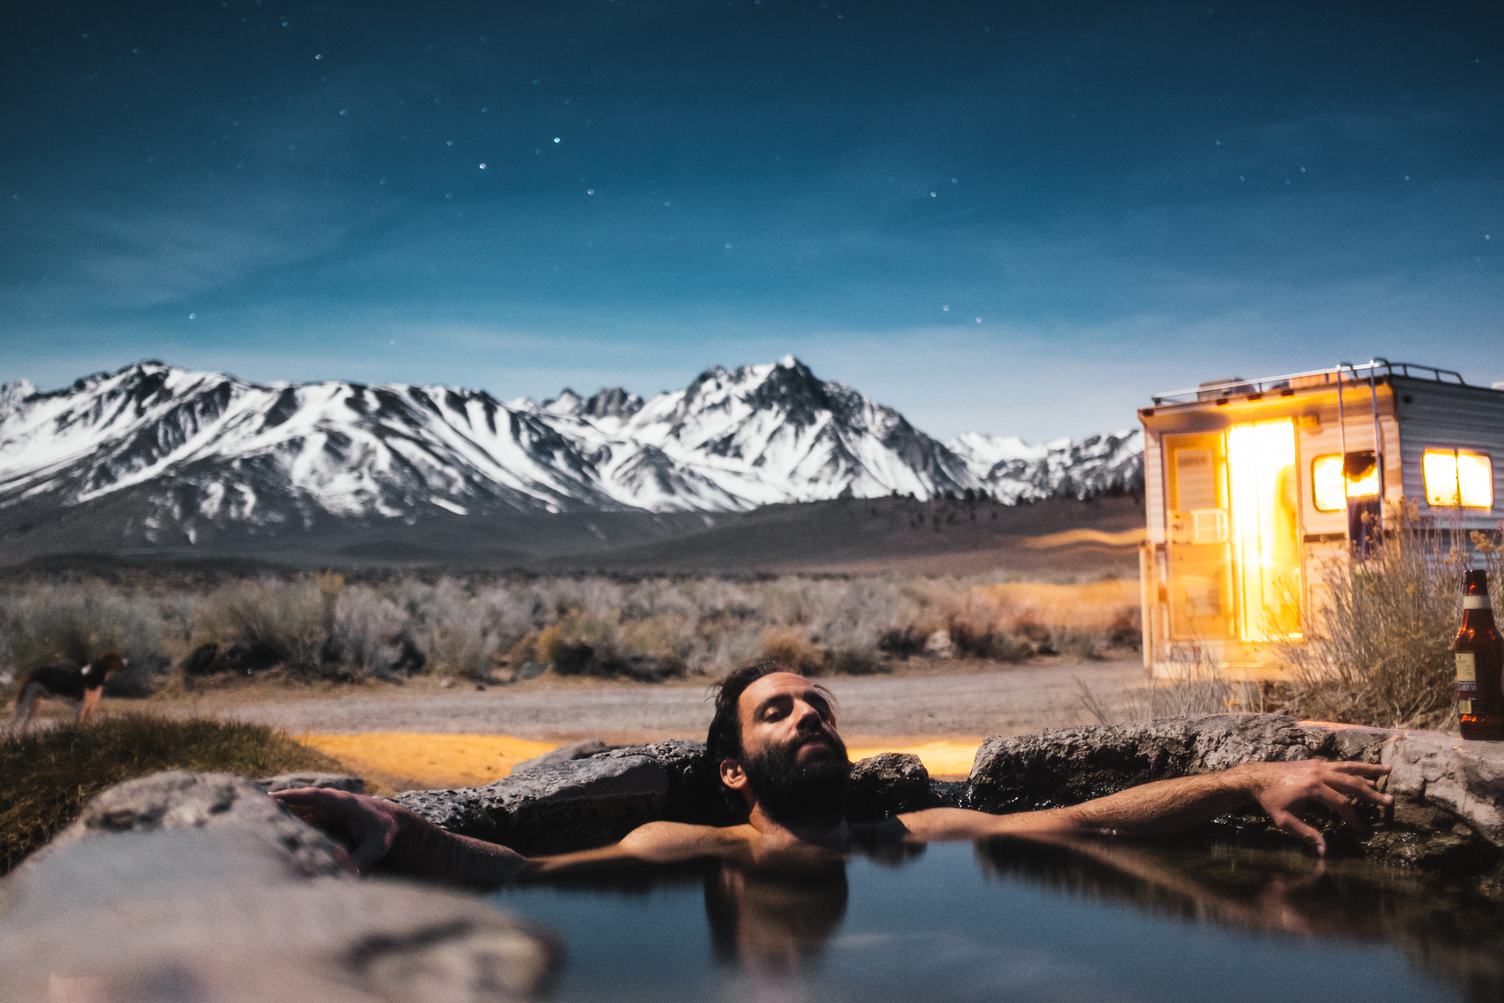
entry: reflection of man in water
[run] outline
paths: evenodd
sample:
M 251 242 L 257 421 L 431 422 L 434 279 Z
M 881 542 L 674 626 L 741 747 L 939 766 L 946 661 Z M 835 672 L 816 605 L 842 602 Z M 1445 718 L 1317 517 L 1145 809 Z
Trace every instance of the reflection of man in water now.
M 834 862 L 789 872 L 743 869 L 726 863 L 707 875 L 705 883 L 705 907 L 715 956 L 722 962 L 734 962 L 755 973 L 786 974 L 817 958 L 845 916 L 848 892 L 844 862 Z
M 272 795 L 318 823 L 343 831 L 351 840 L 354 864 L 363 871 L 381 861 L 384 867 L 454 881 L 493 885 L 523 877 L 635 862 L 665 863 L 708 858 L 757 869 L 802 870 L 842 860 L 855 841 L 870 839 L 912 844 L 943 840 L 971 840 L 1008 835 L 1041 838 L 1096 835 L 1148 835 L 1183 830 L 1232 810 L 1258 805 L 1278 827 L 1311 843 L 1319 854 L 1326 850 L 1322 834 L 1294 813 L 1303 806 L 1324 806 L 1353 827 L 1362 828 L 1354 807 L 1357 802 L 1391 803 L 1373 784 L 1389 767 L 1317 760 L 1277 763 L 1249 763 L 1221 772 L 1154 782 L 1070 807 L 1000 815 L 960 808 L 936 808 L 903 814 L 874 826 L 852 826 L 843 818 L 842 801 L 850 765 L 827 690 L 775 663 L 759 663 L 733 672 L 720 686 L 706 747 L 726 792 L 745 812 L 746 822 L 722 827 L 672 822 L 651 822 L 632 831 L 618 843 L 596 849 L 528 858 L 507 847 L 444 831 L 404 807 L 379 799 L 333 791 L 302 789 Z

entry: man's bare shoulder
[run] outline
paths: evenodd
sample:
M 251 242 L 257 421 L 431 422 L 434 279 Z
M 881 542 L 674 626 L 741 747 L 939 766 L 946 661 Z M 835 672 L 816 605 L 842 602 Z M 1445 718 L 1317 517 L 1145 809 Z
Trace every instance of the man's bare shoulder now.
M 750 825 L 722 827 L 667 821 L 653 821 L 638 827 L 614 844 L 599 848 L 530 858 L 527 875 L 541 876 L 634 863 L 668 864 L 699 859 L 744 860 L 750 855 L 750 846 L 756 834 Z
M 624 837 L 619 845 L 635 855 L 641 855 L 643 859 L 666 860 L 686 859 L 692 856 L 724 856 L 749 846 L 757 837 L 756 830 L 750 825 L 717 826 L 669 821 L 653 821 L 640 826 Z

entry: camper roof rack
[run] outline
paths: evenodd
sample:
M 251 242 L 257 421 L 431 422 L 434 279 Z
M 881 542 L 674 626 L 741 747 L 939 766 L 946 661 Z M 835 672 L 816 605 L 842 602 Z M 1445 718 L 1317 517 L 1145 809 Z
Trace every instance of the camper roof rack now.
M 1466 385 L 1459 372 L 1407 362 L 1392 362 L 1380 357 L 1361 364 L 1341 363 L 1331 368 L 1250 380 L 1238 378 L 1201 383 L 1198 387 L 1164 392 L 1153 395 L 1154 405 L 1182 403 L 1225 398 L 1236 395 L 1260 395 L 1265 393 L 1339 384 L 1395 376 Z

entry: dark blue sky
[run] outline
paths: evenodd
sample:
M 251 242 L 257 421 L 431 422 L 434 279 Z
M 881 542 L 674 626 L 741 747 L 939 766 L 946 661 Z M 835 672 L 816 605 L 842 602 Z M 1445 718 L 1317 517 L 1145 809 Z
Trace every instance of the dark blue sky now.
M 705 365 L 770 361 L 787 352 L 889 404 L 940 436 L 971 428 L 1038 438 L 1128 426 L 1150 393 L 1212 377 L 1276 373 L 1383 355 L 1455 367 L 1477 383 L 1504 379 L 1504 17 L 1498 3 L 1076 4 L 833 2 L 231 3 L 12 3 L 0 55 L 0 380 L 25 375 L 46 386 L 147 357 L 254 378 L 431 381 L 484 387 L 503 397 L 619 383 L 643 394 L 684 384 Z

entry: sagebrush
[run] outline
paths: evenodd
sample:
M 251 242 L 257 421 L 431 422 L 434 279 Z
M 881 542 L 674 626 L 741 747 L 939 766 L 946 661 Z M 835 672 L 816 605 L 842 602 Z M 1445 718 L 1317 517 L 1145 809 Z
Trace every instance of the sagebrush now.
M 1468 567 L 1481 566 L 1489 572 L 1496 617 L 1501 607 L 1501 533 L 1462 534 L 1419 516 L 1412 505 L 1387 513 L 1385 538 L 1364 557 L 1342 557 L 1323 568 L 1324 602 L 1315 609 L 1303 642 L 1286 646 L 1285 657 L 1292 671 L 1281 692 L 1293 712 L 1308 718 L 1391 727 L 1455 728 L 1455 671 L 1452 647 L 1461 619 L 1462 575 Z
M 80 662 L 103 647 L 116 647 L 160 675 L 169 665 L 188 666 L 188 682 L 215 675 L 255 674 L 274 667 L 290 678 L 360 680 L 421 672 L 482 680 L 542 671 L 651 680 L 686 675 L 718 676 L 757 657 L 784 657 L 812 674 L 878 672 L 896 660 L 918 657 L 1009 661 L 1057 653 L 1091 658 L 1138 645 L 1136 585 L 1116 579 L 1074 584 L 997 583 L 983 579 L 813 576 L 667 577 L 375 574 L 353 581 L 335 573 L 244 576 L 186 585 L 165 574 L 139 576 L 127 586 L 89 577 L 47 584 L 39 593 L 32 582 L 0 584 L 0 642 L 6 666 L 19 672 L 49 661 Z

